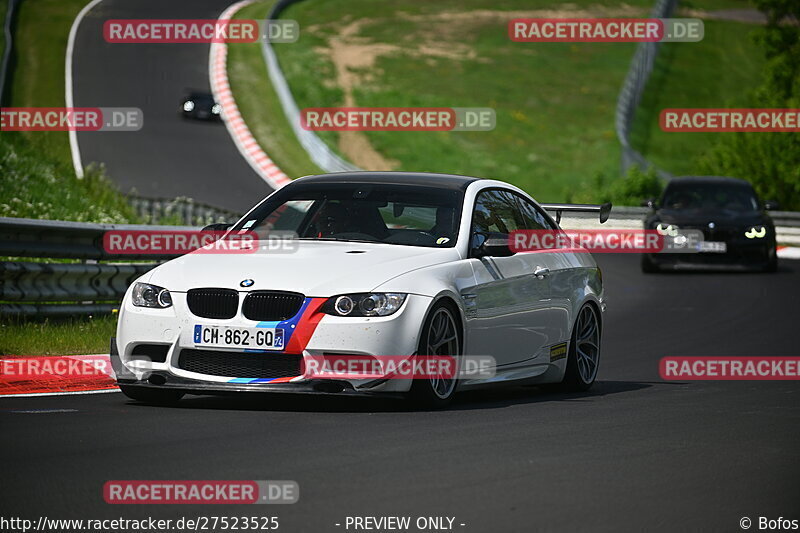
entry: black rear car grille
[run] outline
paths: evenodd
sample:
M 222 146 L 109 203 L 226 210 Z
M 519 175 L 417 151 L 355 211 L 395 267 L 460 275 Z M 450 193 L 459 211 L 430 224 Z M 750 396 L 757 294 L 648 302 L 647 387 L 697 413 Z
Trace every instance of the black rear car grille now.
M 299 311 L 304 301 L 304 295 L 290 292 L 272 291 L 253 291 L 246 296 L 243 303 L 242 312 L 245 317 L 251 320 L 266 321 L 277 321 L 286 320 L 295 316 Z
M 201 289 L 192 289 L 187 292 L 187 303 L 190 310 L 193 314 L 199 317 L 217 319 L 227 319 L 232 318 L 236 315 L 238 308 L 238 293 L 234 290 L 229 289 L 207 288 Z
M 296 354 L 268 353 L 246 353 L 188 349 L 183 349 L 180 354 L 178 366 L 187 371 L 216 376 L 244 378 L 271 378 L 292 377 L 301 375 L 302 355 Z

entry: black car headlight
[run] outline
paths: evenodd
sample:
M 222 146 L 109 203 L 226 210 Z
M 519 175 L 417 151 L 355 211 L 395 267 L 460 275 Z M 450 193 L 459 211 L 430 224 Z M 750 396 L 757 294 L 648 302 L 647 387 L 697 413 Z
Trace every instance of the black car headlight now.
M 678 235 L 678 231 L 679 227 L 677 225 L 661 223 L 657 223 L 655 226 L 656 231 L 661 235 L 674 237 Z
M 190 112 L 194 110 L 195 106 L 194 102 L 190 100 L 187 101 L 182 105 L 184 111 L 186 112 Z
M 172 306 L 172 300 L 169 291 L 165 288 L 150 284 L 138 282 L 134 284 L 131 296 L 131 300 L 134 306 L 154 308 L 167 308 Z
M 388 316 L 393 314 L 399 310 L 406 298 L 408 294 L 398 293 L 359 293 L 341 295 L 330 298 L 324 305 L 322 310 L 326 313 L 337 316 L 353 316 L 357 317 Z
M 758 239 L 766 237 L 767 233 L 767 228 L 764 226 L 752 226 L 747 229 L 744 234 L 748 239 Z

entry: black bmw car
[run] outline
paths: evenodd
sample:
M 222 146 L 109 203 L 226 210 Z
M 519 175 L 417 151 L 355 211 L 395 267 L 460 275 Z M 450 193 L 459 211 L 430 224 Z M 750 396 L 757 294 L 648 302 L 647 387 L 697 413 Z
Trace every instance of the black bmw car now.
M 220 119 L 221 107 L 214 99 L 213 94 L 196 91 L 191 91 L 181 102 L 179 112 L 183 118 L 191 118 L 201 120 L 215 121 Z
M 698 230 L 702 232 L 704 241 L 697 245 L 696 253 L 670 253 L 642 254 L 642 272 L 650 273 L 665 269 L 726 269 L 759 270 L 770 272 L 777 270 L 776 238 L 774 223 L 766 211 L 777 208 L 776 203 L 762 203 L 749 183 L 745 180 L 723 177 L 681 177 L 670 181 L 659 200 L 651 199 L 643 203 L 652 209 L 645 221 L 645 229 L 656 230 L 663 235 L 676 235 L 682 230 Z

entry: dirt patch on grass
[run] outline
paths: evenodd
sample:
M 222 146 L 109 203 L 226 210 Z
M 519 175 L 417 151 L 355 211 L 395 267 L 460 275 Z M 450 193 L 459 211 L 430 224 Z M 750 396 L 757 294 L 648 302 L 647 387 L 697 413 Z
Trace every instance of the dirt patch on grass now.
M 646 16 L 646 10 L 624 4 L 613 8 L 599 6 L 588 8 L 579 8 L 573 4 L 565 4 L 559 9 L 549 9 L 514 11 L 490 10 L 477 10 L 465 12 L 446 12 L 416 15 L 400 12 L 394 13 L 391 18 L 371 19 L 353 19 L 349 16 L 335 22 L 308 27 L 304 30 L 314 34 L 322 28 L 337 27 L 337 35 L 328 38 L 328 46 L 316 48 L 318 52 L 327 55 L 334 65 L 337 85 L 342 89 L 344 96 L 343 106 L 353 107 L 357 105 L 353 94 L 354 89 L 374 80 L 376 72 L 375 64 L 380 57 L 396 54 L 406 54 L 427 62 L 437 59 L 486 61 L 470 46 L 462 41 L 465 34 L 481 26 L 496 24 L 504 33 L 507 21 L 513 18 L 606 17 L 636 17 Z M 370 170 L 394 170 L 400 162 L 385 157 L 373 148 L 364 132 L 340 132 L 339 148 L 346 158 L 362 168 Z M 376 42 L 370 38 L 359 35 L 365 25 L 390 24 L 397 19 L 416 23 L 418 28 L 416 35 L 409 35 L 402 45 Z

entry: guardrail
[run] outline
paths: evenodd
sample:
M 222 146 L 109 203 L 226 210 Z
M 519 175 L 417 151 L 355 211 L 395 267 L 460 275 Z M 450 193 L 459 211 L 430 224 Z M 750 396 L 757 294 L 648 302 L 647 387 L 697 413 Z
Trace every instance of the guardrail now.
M 629 229 L 642 229 L 642 221 L 650 211 L 648 207 L 620 207 L 614 206 L 606 224 L 600 227 L 596 216 L 577 214 L 564 215 L 561 225 L 565 228 L 570 229 L 608 228 Z M 778 243 L 783 245 L 800 246 L 800 212 L 771 211 L 769 213 L 775 224 Z
M 283 73 L 271 44 L 268 39 L 262 39 L 262 50 L 268 74 L 279 99 L 283 111 L 295 135 L 314 163 L 325 172 L 335 172 L 356 171 L 361 169 L 338 156 L 315 132 L 302 129 L 301 125 L 299 108 L 292 94 L 287 81 Z M 302 0 L 279 0 L 273 6 L 265 20 L 265 23 L 279 18 L 281 13 L 289 6 Z
M 167 226 L 100 224 L 9 218 L 0 217 L 0 256 L 11 259 L 0 262 L 0 316 L 62 316 L 109 313 L 117 307 L 128 286 L 137 278 L 157 265 L 162 260 L 177 257 L 169 254 L 155 255 L 108 254 L 103 245 L 103 237 L 106 231 L 162 230 L 167 231 L 197 229 L 183 226 Z M 15 258 L 61 259 L 61 262 L 19 261 Z M 64 259 L 79 260 L 68 263 Z
M 642 42 L 638 44 L 617 101 L 615 117 L 615 128 L 622 150 L 621 170 L 624 176 L 627 172 L 628 168 L 634 164 L 646 169 L 653 167 L 661 179 L 670 179 L 674 176 L 670 173 L 656 167 L 630 145 L 630 129 L 634 119 L 636 111 L 653 68 L 661 43 L 655 42 Z M 657 0 L 651 15 L 652 18 L 667 18 L 671 16 L 678 4 L 678 0 Z

